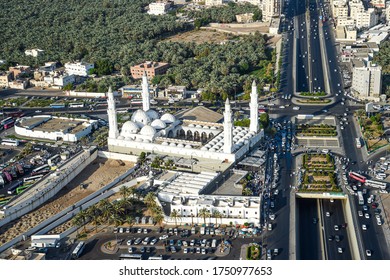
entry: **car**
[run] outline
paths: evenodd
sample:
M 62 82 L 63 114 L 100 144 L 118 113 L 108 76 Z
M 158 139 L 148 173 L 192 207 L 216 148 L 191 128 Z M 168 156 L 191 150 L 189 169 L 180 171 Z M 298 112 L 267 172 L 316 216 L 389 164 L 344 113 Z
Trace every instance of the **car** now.
M 278 107 L 281 109 L 285 109 L 285 106 L 282 105 Z
M 36 110 L 35 113 L 41 113 L 43 111 L 39 110 Z
M 378 204 L 374 202 L 373 204 L 372 202 L 372 208 L 375 209 L 377 208 Z
M 182 243 L 183 246 L 186 247 L 188 246 L 188 243 L 185 239 Z
M 273 255 L 276 256 L 280 253 L 279 252 L 278 248 L 275 248 L 273 251 Z
M 200 247 L 197 247 L 196 249 L 196 253 L 199 254 L 201 253 L 201 251 Z
M 271 260 L 272 258 L 271 251 L 269 248 L 267 251 L 267 260 Z
M 146 247 L 141 247 L 141 253 L 144 253 L 146 251 Z
M 333 235 L 329 235 L 328 237 L 328 241 L 333 241 L 334 240 L 334 236 Z
M 341 240 L 339 235 L 335 235 L 335 240 L 336 242 L 340 242 L 340 240 Z
M 181 247 L 182 245 L 182 241 L 180 240 L 177 241 L 177 246 Z
M 368 206 L 367 205 L 363 205 L 363 209 L 364 211 L 368 211 Z
M 344 128 L 344 126 L 340 126 L 340 129 L 343 130 Z
M 275 214 L 271 213 L 269 215 L 270 220 L 274 220 L 275 218 Z
M 368 213 L 366 213 L 364 214 L 365 218 L 369 219 L 370 218 L 370 214 Z
M 150 241 L 150 237 L 145 237 L 145 238 L 142 243 L 142 244 L 147 245 L 149 242 Z
M 150 245 L 155 245 L 158 241 L 159 240 L 155 238 L 151 240 L 153 241 L 150 242 Z
M 343 249 L 340 247 L 338 247 L 337 251 L 338 249 L 338 253 L 341 253 L 339 254 L 343 253 Z
M 201 251 L 202 254 L 206 254 L 207 252 L 206 248 L 202 248 Z
M 274 195 L 278 195 L 279 191 L 277 188 L 274 192 Z
M 275 206 L 274 202 L 272 200 L 270 203 L 270 208 L 274 208 Z
M 326 217 L 330 217 L 330 212 L 327 211 L 326 213 Z
M 333 203 L 334 201 L 334 199 L 330 199 L 330 202 Z
M 138 238 L 134 241 L 134 245 L 137 245 L 141 243 L 142 241 L 142 239 L 140 238 Z
M 171 253 L 176 253 L 176 250 L 175 246 L 170 246 L 170 249 Z
M 367 230 L 367 225 L 363 224 L 362 225 L 362 230 Z
M 323 109 L 323 110 L 321 111 L 325 113 L 329 111 L 327 109 Z
M 169 245 L 172 246 L 173 246 L 175 242 L 172 238 L 170 241 L 169 239 Z
M 126 233 L 130 233 L 130 228 L 126 228 L 125 231 Z
M 190 242 L 190 246 L 194 246 L 195 244 L 195 240 L 193 238 Z
M 300 107 L 299 106 L 295 106 L 294 105 L 293 110 L 300 110 Z
M 313 218 L 313 224 L 317 224 L 318 223 L 318 219 L 317 218 Z
M 159 237 L 160 240 L 164 240 L 168 238 L 168 235 L 163 235 Z
M 334 230 L 337 231 L 339 230 L 339 226 L 338 225 L 334 225 Z
M 150 253 L 151 251 L 151 247 L 146 247 L 146 253 Z
M 183 253 L 186 254 L 188 253 L 188 248 L 184 248 Z
M 371 250 L 368 249 L 364 252 L 366 252 L 366 256 L 369 257 L 373 254 L 372 253 Z
M 363 212 L 359 210 L 358 212 L 358 216 L 361 217 L 363 216 Z
M 129 246 L 132 245 L 133 241 L 132 239 L 129 239 L 126 244 Z
M 138 234 L 142 233 L 142 228 L 138 228 L 137 232 Z
M 144 234 L 147 234 L 148 233 L 148 229 L 145 228 L 143 231 Z

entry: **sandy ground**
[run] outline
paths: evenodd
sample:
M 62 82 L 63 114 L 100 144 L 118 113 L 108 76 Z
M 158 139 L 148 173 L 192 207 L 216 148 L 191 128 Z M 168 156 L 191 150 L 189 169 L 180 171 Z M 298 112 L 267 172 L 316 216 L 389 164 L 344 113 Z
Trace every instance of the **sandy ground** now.
M 92 193 L 101 188 L 123 173 L 134 165 L 134 163 L 114 160 L 109 160 L 98 158 L 87 167 L 77 176 L 53 198 L 39 208 L 27 214 L 21 218 L 5 226 L 0 229 L 0 245 L 1 245 L 11 240 L 22 233 L 41 223 L 41 222 Z M 70 221 L 53 230 L 52 233 L 59 233 L 65 230 L 71 226 Z M 87 185 L 85 189 L 80 187 L 81 182 Z
M 190 31 L 179 34 L 170 37 L 165 41 L 176 42 L 184 42 L 186 43 L 193 42 L 197 44 L 208 43 L 217 43 L 217 44 L 227 39 L 228 38 L 228 34 L 219 32 L 215 32 L 210 30 L 198 30 L 196 31 Z

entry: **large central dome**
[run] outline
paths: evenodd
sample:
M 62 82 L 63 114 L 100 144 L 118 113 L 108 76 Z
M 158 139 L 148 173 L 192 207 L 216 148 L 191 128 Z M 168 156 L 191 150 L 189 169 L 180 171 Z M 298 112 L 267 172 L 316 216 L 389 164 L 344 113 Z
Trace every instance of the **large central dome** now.
M 140 127 L 142 127 L 148 124 L 151 120 L 147 114 L 141 109 L 139 109 L 135 112 L 134 112 L 131 118 L 131 121 L 138 125 Z

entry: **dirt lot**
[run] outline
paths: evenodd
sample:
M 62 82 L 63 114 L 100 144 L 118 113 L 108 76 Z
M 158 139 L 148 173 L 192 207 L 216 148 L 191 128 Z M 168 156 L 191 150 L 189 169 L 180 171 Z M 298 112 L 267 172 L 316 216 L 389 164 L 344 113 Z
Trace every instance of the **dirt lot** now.
M 199 30 L 195 31 L 191 31 L 182 33 L 168 38 L 166 41 L 175 42 L 181 42 L 188 43 L 193 42 L 197 44 L 208 43 L 215 43 L 219 44 L 220 43 L 228 38 L 228 34 L 214 31 L 210 30 Z
M 98 158 L 87 167 L 77 176 L 53 198 L 48 202 L 39 208 L 29 213 L 16 221 L 5 226 L 0 229 L 0 245 L 4 244 L 22 233 L 28 230 L 55 214 L 101 188 L 133 166 L 133 163 L 114 160 L 109 160 Z M 58 232 L 61 232 L 69 227 L 70 223 L 69 222 L 58 228 Z M 81 188 L 80 185 L 82 183 L 86 184 L 86 188 Z

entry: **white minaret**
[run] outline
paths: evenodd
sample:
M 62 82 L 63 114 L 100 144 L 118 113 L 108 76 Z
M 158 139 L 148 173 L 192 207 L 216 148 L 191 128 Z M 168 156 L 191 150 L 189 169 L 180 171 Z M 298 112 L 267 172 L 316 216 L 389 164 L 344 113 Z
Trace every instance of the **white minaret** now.
M 145 70 L 142 79 L 142 97 L 143 109 L 146 113 L 150 108 L 150 101 L 149 86 L 146 73 Z
M 224 120 L 224 147 L 223 149 L 224 153 L 232 153 L 233 149 L 233 132 L 232 113 L 231 107 L 230 105 L 229 100 L 227 97 L 225 105 Z
M 109 123 L 109 136 L 107 137 L 116 139 L 117 138 L 119 134 L 117 122 L 117 118 L 116 111 L 115 102 L 111 86 L 110 85 L 108 92 L 108 107 L 107 111 Z
M 250 131 L 252 131 L 258 133 L 259 128 L 258 121 L 258 101 L 257 86 L 255 81 L 253 81 L 252 86 L 252 90 L 250 96 Z

